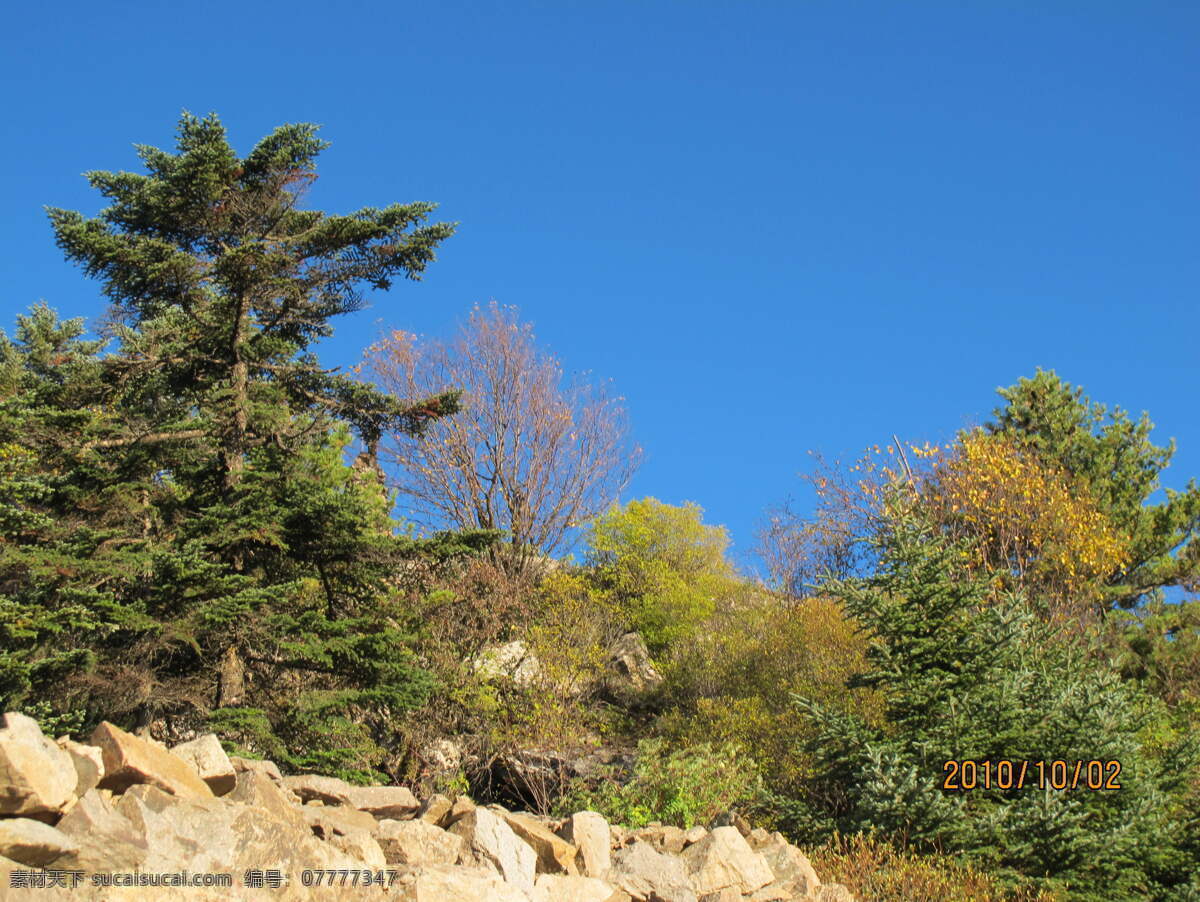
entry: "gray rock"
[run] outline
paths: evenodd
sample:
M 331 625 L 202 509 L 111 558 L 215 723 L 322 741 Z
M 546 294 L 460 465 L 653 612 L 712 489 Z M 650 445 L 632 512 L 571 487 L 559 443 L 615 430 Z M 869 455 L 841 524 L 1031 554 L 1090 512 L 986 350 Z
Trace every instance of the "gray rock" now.
M 525 891 L 531 891 L 534 887 L 537 856 L 533 849 L 519 839 L 502 818 L 488 809 L 477 807 L 458 820 L 448 829 L 465 840 L 465 848 L 459 864 L 494 867 L 507 882 Z
M 749 894 L 775 880 L 775 876 L 763 855 L 752 850 L 737 828 L 731 826 L 717 827 L 702 840 L 685 848 L 681 857 L 688 870 L 693 888 L 700 895 L 715 893 L 732 886 L 739 894 Z
M 632 844 L 613 853 L 613 865 L 604 879 L 629 895 L 637 902 L 697 902 L 697 896 L 692 888 L 688 873 L 680 858 L 659 853 L 650 844 L 636 839 Z

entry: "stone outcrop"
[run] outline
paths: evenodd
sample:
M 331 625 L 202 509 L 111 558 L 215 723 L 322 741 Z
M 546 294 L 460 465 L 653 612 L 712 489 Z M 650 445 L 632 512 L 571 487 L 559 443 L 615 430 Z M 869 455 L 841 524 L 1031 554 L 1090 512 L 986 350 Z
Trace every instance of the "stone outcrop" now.
M 298 901 L 351 897 L 364 900 L 423 902 L 855 902 L 841 885 L 821 885 L 806 855 L 777 834 L 743 824 L 686 829 L 655 824 L 633 830 L 610 824 L 597 812 L 580 811 L 561 821 L 436 795 L 419 801 L 405 786 L 359 787 L 322 775 L 284 776 L 273 763 L 226 755 L 213 735 L 200 736 L 169 750 L 105 723 L 93 733 L 93 745 L 45 738 L 32 719 L 9 713 L 0 729 L 0 899 L 45 902 L 130 902 L 141 899 Z M 227 876 L 226 885 L 157 887 L 111 885 L 117 875 L 183 874 Z M 331 886 L 319 878 L 344 872 L 374 877 L 369 885 Z M 82 874 L 80 886 L 53 885 L 54 875 Z
M 602 689 L 607 697 L 619 702 L 631 702 L 659 688 L 663 682 L 663 678 L 653 663 L 642 636 L 635 631 L 620 636 L 609 650 L 605 668 L 605 676 Z

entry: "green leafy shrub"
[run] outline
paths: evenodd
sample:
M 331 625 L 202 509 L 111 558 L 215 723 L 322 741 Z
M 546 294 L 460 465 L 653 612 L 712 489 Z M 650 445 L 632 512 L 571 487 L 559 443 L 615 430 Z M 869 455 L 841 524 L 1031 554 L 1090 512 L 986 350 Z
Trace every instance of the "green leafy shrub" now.
M 706 824 L 719 814 L 732 809 L 754 807 L 762 798 L 761 778 L 740 747 L 733 743 L 716 744 L 704 743 L 668 751 L 665 739 L 645 739 L 638 744 L 636 761 L 631 778 L 623 784 L 611 779 L 596 788 L 580 788 L 564 797 L 559 807 L 564 812 L 586 809 L 602 812 L 611 822 L 638 828 L 654 821 L 686 828 Z

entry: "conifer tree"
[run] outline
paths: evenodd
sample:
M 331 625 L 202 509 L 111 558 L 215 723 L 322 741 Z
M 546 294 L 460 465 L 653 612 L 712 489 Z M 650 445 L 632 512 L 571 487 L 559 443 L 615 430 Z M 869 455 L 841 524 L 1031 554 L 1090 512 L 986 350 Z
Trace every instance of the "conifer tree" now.
M 1015 597 L 998 604 L 989 575 L 970 572 L 966 548 L 949 544 L 904 504 L 903 489 L 892 486 L 893 529 L 878 539 L 881 565 L 871 578 L 826 582 L 824 591 L 839 599 L 869 639 L 868 668 L 848 685 L 880 691 L 887 701 L 883 725 L 875 727 L 854 716 L 799 699 L 818 732 L 810 748 L 822 767 L 807 809 L 816 808 L 826 827 L 849 833 L 878 831 L 914 848 L 962 853 L 1013 881 L 1034 880 L 1049 888 L 1067 888 L 1072 899 L 1146 899 L 1185 883 L 1197 862 L 1186 846 L 1182 800 L 1190 774 L 1195 774 L 1195 748 L 1184 741 L 1150 755 L 1142 748 L 1142 735 L 1162 719 L 1157 704 L 1040 621 Z M 980 782 L 969 792 L 946 791 L 947 761 L 997 763 L 1003 760 L 1025 762 L 1085 761 L 1120 761 L 1120 790 L 1101 791 L 1000 787 L 993 769 L 989 787 Z
M 200 712 L 231 739 L 290 764 L 364 777 L 384 766 L 397 715 L 423 701 L 431 682 L 409 653 L 406 612 L 391 578 L 405 556 L 476 549 L 491 538 L 480 534 L 421 543 L 397 535 L 372 457 L 382 430 L 415 430 L 457 408 L 455 394 L 403 401 L 319 364 L 310 347 L 332 331 L 332 318 L 361 308 L 366 289 L 386 289 L 397 276 L 418 279 L 454 225 L 424 223 L 434 205 L 418 203 L 329 215 L 300 206 L 323 144 L 312 125 L 283 125 L 239 159 L 217 118 L 182 116 L 175 153 L 139 145 L 147 173 L 93 172 L 86 177 L 110 203 L 95 219 L 57 208 L 49 211 L 60 248 L 104 286 L 116 350 L 98 362 L 104 414 L 80 443 L 77 456 L 99 470 L 131 481 L 138 525 L 120 539 L 143 554 L 140 577 L 117 588 L 112 608 L 126 623 L 103 641 L 94 672 L 73 683 L 90 715 L 145 722 L 160 713 Z M 343 458 L 353 437 L 363 442 L 365 466 L 348 467 Z M 129 686 L 122 708 L 111 686 Z

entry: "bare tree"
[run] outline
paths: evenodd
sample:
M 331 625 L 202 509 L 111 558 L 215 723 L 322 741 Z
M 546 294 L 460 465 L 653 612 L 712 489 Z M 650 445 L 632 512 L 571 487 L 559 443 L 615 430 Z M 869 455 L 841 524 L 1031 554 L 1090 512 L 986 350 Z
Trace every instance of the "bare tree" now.
M 419 341 L 411 334 L 395 331 L 367 351 L 367 365 L 382 386 L 400 397 L 429 397 L 430 391 L 462 390 L 460 413 L 434 421 L 421 439 L 398 433 L 385 437 L 381 455 L 390 463 L 394 484 L 418 521 L 436 527 L 497 529 L 507 533 L 506 559 L 526 571 L 532 562 L 568 548 L 577 527 L 610 505 L 624 488 L 640 460 L 641 449 L 631 442 L 623 399 L 581 379 L 566 381 L 558 359 L 537 347 L 531 325 L 519 322 L 517 309 L 492 303 L 485 308 L 476 307 L 453 341 Z

